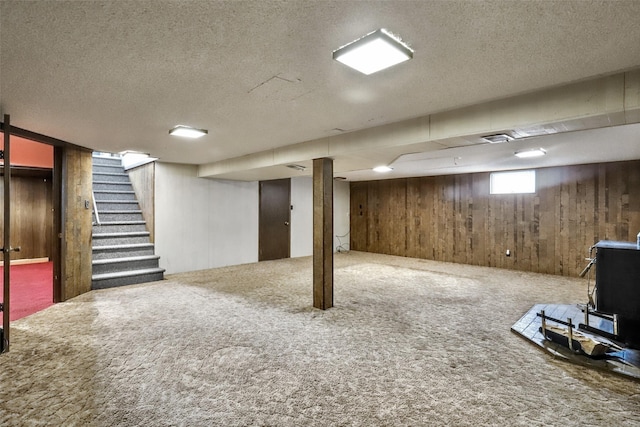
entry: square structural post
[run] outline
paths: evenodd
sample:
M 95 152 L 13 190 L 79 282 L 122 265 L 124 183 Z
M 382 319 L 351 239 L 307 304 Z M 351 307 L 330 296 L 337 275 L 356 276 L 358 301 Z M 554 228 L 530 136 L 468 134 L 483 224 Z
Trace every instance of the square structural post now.
M 329 158 L 313 159 L 313 307 L 325 310 L 333 306 L 333 160 Z

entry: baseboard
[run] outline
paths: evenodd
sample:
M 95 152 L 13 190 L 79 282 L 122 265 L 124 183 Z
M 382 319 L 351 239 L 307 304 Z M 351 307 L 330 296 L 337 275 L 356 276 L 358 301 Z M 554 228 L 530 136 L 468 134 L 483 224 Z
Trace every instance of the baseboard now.
M 49 262 L 49 257 L 43 258 L 23 259 L 11 260 L 11 265 L 18 265 L 31 264 Z M 4 266 L 4 262 L 0 260 L 0 267 Z

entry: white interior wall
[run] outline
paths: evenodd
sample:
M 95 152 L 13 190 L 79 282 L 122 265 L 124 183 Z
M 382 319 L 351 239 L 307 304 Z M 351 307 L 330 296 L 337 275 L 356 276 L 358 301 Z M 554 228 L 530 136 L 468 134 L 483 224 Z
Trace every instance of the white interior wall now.
M 197 166 L 165 163 L 157 163 L 155 171 L 155 253 L 160 256 L 160 266 L 166 269 L 167 274 L 254 262 L 258 261 L 258 182 L 250 182 L 210 180 L 197 177 Z
M 291 204 L 293 208 L 291 215 L 291 257 L 311 256 L 313 252 L 313 185 L 311 177 L 291 178 Z M 350 201 L 350 188 L 348 182 L 334 181 L 334 252 L 340 243 L 336 236 L 348 234 L 350 227 L 349 217 Z M 342 239 L 348 249 L 348 235 Z
M 168 274 L 254 262 L 258 262 L 258 225 L 259 191 L 258 182 L 211 180 L 197 177 L 197 166 L 166 163 L 156 163 L 155 174 L 155 251 L 160 257 L 160 265 Z M 291 257 L 311 256 L 313 252 L 313 190 L 311 177 L 291 178 Z M 335 236 L 349 233 L 349 183 L 334 181 L 334 250 L 340 243 Z M 348 236 L 341 241 L 348 243 Z
M 290 254 L 292 258 L 312 255 L 313 247 L 313 190 L 311 177 L 295 177 L 291 179 L 291 204 L 294 208 L 291 212 L 291 221 Z
M 336 236 L 346 236 L 341 238 L 343 248 L 349 249 L 350 217 L 350 184 L 346 181 L 334 181 L 334 243 L 333 247 L 335 252 L 340 244 L 340 240 Z

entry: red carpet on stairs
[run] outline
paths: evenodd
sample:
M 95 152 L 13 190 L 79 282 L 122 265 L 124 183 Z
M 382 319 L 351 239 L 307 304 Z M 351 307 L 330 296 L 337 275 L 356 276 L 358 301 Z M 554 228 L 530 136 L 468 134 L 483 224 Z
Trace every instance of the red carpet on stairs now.
M 10 310 L 10 320 L 13 321 L 30 315 L 53 305 L 53 267 L 52 262 L 45 262 L 43 263 L 17 265 L 11 266 L 11 287 Z M 0 282 L 2 281 L 3 273 L 3 267 L 0 267 Z

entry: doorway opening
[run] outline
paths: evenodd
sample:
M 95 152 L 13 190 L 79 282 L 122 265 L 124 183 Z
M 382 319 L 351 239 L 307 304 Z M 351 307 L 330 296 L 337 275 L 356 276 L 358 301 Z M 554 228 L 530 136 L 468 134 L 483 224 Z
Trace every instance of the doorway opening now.
M 54 303 L 54 262 L 56 255 L 56 224 L 54 212 L 56 204 L 54 178 L 54 146 L 10 134 L 11 152 L 10 166 L 11 176 L 11 190 L 10 203 L 11 209 L 10 238 L 13 248 L 10 267 L 6 266 L 0 260 L 0 285 L 4 280 L 3 268 L 11 268 L 11 286 L 9 310 L 10 321 L 17 320 L 49 307 Z M 4 205 L 4 181 L 0 179 L 0 198 Z M 0 150 L 4 151 L 4 134 L 0 132 Z M 3 157 L 0 161 L 1 175 L 5 174 L 5 163 Z M 0 229 L 5 230 L 4 217 L 0 215 Z

